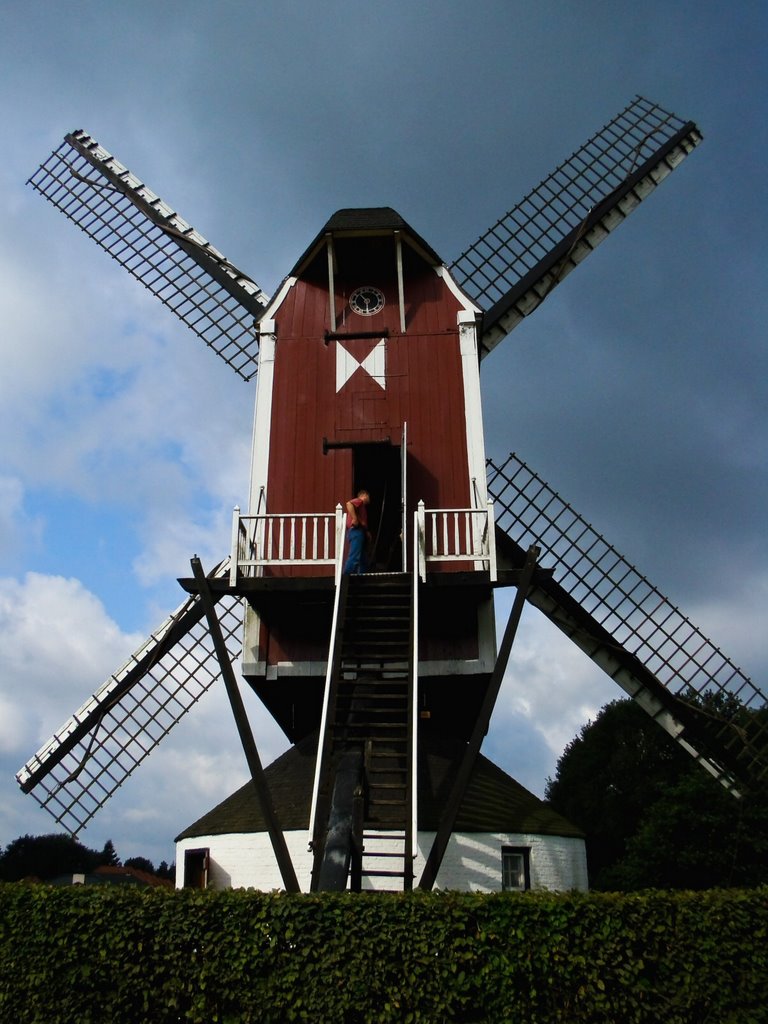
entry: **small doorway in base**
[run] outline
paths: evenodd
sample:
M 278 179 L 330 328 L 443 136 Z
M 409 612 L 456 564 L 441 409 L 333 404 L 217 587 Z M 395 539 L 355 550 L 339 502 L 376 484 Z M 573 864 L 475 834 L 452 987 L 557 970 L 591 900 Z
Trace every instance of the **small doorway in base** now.
M 203 889 L 207 888 L 209 871 L 209 848 L 189 849 L 184 851 L 184 888 L 196 888 Z

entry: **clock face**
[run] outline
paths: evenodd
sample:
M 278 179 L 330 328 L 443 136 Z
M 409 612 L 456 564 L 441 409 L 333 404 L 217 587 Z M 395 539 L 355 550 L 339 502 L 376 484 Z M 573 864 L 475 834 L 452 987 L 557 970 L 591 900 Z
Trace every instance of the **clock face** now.
M 384 294 L 378 289 L 372 286 L 361 286 L 351 293 L 349 302 L 351 310 L 359 315 L 368 316 L 372 315 L 380 311 L 384 307 L 385 301 Z

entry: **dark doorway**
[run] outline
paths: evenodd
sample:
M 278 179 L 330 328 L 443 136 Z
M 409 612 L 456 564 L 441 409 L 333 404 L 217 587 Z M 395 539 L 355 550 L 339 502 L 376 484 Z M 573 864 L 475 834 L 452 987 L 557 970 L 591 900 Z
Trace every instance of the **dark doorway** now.
M 190 849 L 184 852 L 184 888 L 198 888 L 203 889 L 207 888 L 208 882 L 209 860 L 209 849 Z
M 367 489 L 371 498 L 369 509 L 369 526 L 373 541 L 373 553 L 370 560 L 370 571 L 402 571 L 402 546 L 400 542 L 402 523 L 402 482 L 401 449 L 388 442 L 351 445 L 353 456 L 353 483 L 355 494 L 361 489 Z

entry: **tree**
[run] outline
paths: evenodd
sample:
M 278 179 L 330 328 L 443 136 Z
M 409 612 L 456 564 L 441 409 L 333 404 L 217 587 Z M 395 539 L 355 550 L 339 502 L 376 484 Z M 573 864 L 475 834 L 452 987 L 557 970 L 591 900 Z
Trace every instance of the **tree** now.
M 604 869 L 616 863 L 625 853 L 628 839 L 636 833 L 643 811 L 657 799 L 670 776 L 677 777 L 683 766 L 685 755 L 633 701 L 616 700 L 603 708 L 594 722 L 588 722 L 566 748 L 557 764 L 555 778 L 547 780 L 546 797 L 552 806 L 585 832 L 591 886 L 596 886 Z
M 133 868 L 152 874 L 156 874 L 154 866 L 152 862 L 146 858 L 141 856 L 137 856 L 126 859 L 123 866 Z
M 617 700 L 604 707 L 594 722 L 588 723 L 568 746 L 558 762 L 555 778 L 548 780 L 546 795 L 552 806 L 586 832 L 590 883 L 595 888 L 630 890 L 649 887 L 696 888 L 736 885 L 755 885 L 768 880 L 768 799 L 759 791 L 738 800 L 726 792 L 631 700 Z
M 768 881 L 768 802 L 763 792 L 749 793 L 737 800 L 705 772 L 694 765 L 668 786 L 642 816 L 636 834 L 629 839 L 625 857 L 603 874 L 603 883 L 624 890 L 652 887 L 659 888 L 700 889 L 713 887 L 756 886 Z
M 62 875 L 79 873 L 90 874 L 101 866 L 119 867 L 121 863 L 111 839 L 107 840 L 102 850 L 89 849 L 69 834 L 50 834 L 41 836 L 24 835 L 12 841 L 4 851 L 0 846 L 0 881 L 17 881 L 28 878 L 48 881 Z M 156 871 L 151 861 L 144 857 L 136 856 L 125 861 L 125 867 L 133 867 L 175 882 L 175 864 L 168 865 L 164 860 Z
M 12 841 L 0 855 L 0 878 L 8 882 L 30 877 L 48 880 L 62 874 L 91 872 L 103 862 L 103 852 L 92 850 L 82 845 L 72 836 L 65 834 L 49 834 L 42 836 L 24 835 Z
M 112 840 L 108 838 L 102 851 L 100 864 L 113 867 L 120 866 L 121 862 L 115 850 Z
M 161 861 L 156 873 L 158 877 L 166 879 L 175 882 L 176 873 L 175 862 L 173 862 L 169 865 L 165 860 Z

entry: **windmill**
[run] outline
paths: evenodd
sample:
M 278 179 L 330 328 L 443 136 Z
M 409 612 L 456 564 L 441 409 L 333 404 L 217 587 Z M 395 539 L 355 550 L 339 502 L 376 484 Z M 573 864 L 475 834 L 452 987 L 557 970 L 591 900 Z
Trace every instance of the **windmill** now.
M 697 127 L 638 97 L 448 266 L 394 209 L 338 210 L 316 236 L 271 298 L 90 136 L 74 131 L 30 179 L 31 184 L 158 297 L 245 381 L 257 380 L 249 512 L 234 511 L 231 553 L 207 574 L 195 557 L 182 604 L 18 772 L 18 783 L 72 833 L 80 830 L 219 676 L 223 677 L 284 884 L 296 891 L 297 878 L 234 674 L 233 662 L 294 745 L 316 742 L 309 828 L 315 889 L 360 888 L 367 857 L 378 842 L 386 842 L 395 886 L 413 887 L 420 768 L 431 745 L 448 741 L 458 751 L 450 784 L 443 792 L 439 826 L 417 883 L 433 886 L 490 719 L 525 600 L 541 611 L 734 795 L 766 776 L 765 696 L 694 626 L 514 453 L 504 463 L 486 462 L 480 399 L 480 364 L 507 335 L 694 150 L 702 138 Z M 371 492 L 372 572 L 342 576 L 347 499 L 360 487 Z M 503 586 L 516 588 L 509 620 L 497 651 L 493 612 L 494 591 Z

